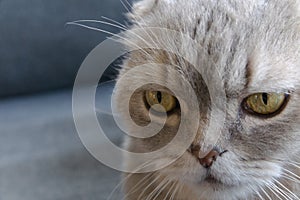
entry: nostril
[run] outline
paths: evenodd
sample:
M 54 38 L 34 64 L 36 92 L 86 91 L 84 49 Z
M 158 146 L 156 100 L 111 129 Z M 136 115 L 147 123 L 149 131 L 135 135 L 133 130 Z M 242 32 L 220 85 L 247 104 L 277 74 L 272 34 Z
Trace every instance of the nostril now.
M 214 149 L 215 150 L 210 151 L 204 158 L 199 159 L 200 164 L 204 167 L 207 168 L 211 167 L 214 161 L 216 161 L 216 160 L 220 153 L 218 152 L 220 151 L 218 151 Z
M 208 153 L 205 157 L 201 158 L 199 158 L 200 153 L 201 149 L 200 145 L 198 144 L 192 144 L 189 149 L 189 152 L 198 159 L 200 163 L 203 167 L 207 168 L 211 167 L 214 161 L 216 161 L 217 157 L 221 157 L 224 153 L 228 152 L 228 150 L 220 151 L 219 148 L 216 147 Z

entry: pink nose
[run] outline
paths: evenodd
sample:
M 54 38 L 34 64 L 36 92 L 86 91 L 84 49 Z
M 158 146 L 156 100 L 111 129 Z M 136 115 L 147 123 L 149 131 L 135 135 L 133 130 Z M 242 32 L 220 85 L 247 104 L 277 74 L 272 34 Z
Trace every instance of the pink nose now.
M 204 167 L 207 168 L 211 167 L 214 161 L 216 161 L 217 157 L 219 156 L 219 152 L 215 150 L 211 150 L 204 158 L 199 159 L 200 164 Z
M 191 148 L 191 152 L 197 159 L 198 157 L 198 159 L 200 163 L 203 167 L 207 168 L 211 167 L 214 161 L 216 161 L 216 160 L 220 153 L 216 150 L 214 149 L 209 152 L 205 157 L 201 158 L 199 158 L 199 156 L 200 146 L 198 145 L 192 145 Z

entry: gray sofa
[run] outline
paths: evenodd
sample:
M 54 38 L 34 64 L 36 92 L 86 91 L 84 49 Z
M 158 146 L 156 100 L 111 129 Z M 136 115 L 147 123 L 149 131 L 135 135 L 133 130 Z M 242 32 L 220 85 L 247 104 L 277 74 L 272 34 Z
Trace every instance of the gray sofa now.
M 67 22 L 84 19 L 97 19 L 101 20 L 101 16 L 108 17 L 124 23 L 124 16 L 123 14 L 126 10 L 119 0 L 30 0 L 23 1 L 17 0 L 0 0 L 0 97 L 11 95 L 25 94 L 69 87 L 73 84 L 77 70 L 87 54 L 98 44 L 109 36 L 106 34 L 81 28 L 74 26 L 66 26 Z M 98 26 L 115 33 L 119 30 L 110 26 L 100 25 Z
M 80 141 L 73 122 L 71 106 L 72 101 L 71 97 L 72 87 L 76 73 L 85 56 L 98 44 L 105 39 L 107 35 L 72 26 L 65 26 L 66 22 L 81 19 L 101 19 L 101 16 L 106 16 L 122 22 L 124 18 L 123 14 L 125 10 L 119 0 L 54 0 L 50 1 L 44 0 L 28 0 L 24 1 L 12 0 L 0 0 L 0 128 L 0 200 L 74 200 L 79 199 L 98 200 L 107 199 L 113 189 L 118 188 L 111 199 L 118 199 L 115 195 L 120 192 L 118 185 L 120 181 L 120 173 L 105 166 L 91 156 Z M 103 114 L 101 118 L 102 122 L 108 124 L 113 123 L 110 115 Z M 120 144 L 121 140 L 119 136 L 114 135 L 114 129 L 110 137 L 113 142 Z M 113 74 L 109 71 L 102 80 L 108 80 Z M 117 32 L 119 31 L 110 27 L 104 27 L 111 31 Z

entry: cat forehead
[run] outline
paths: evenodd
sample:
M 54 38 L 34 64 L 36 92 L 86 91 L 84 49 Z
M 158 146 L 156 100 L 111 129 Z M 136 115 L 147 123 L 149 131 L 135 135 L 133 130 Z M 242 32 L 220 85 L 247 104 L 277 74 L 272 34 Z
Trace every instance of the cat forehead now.
M 299 34 L 300 28 L 299 24 L 300 0 L 275 0 L 271 1 L 261 0 L 247 0 L 243 1 L 233 0 L 216 1 L 210 0 L 191 0 L 187 1 L 179 0 L 142 0 L 134 4 L 133 9 L 133 13 L 129 15 L 134 24 L 143 27 L 156 27 L 172 29 L 186 33 L 190 33 L 193 31 L 199 37 L 207 37 L 209 31 L 215 33 L 215 36 L 223 34 L 223 29 L 237 27 L 234 31 L 239 35 L 253 31 L 258 33 L 262 37 L 269 34 L 269 30 L 273 30 L 270 33 L 274 35 L 274 29 L 278 32 L 287 32 L 290 34 Z M 228 26 L 227 26 L 229 22 L 232 23 Z M 272 36 L 276 39 L 276 35 Z
M 291 25 L 296 21 L 285 21 L 290 16 L 285 12 L 278 12 L 281 10 L 289 11 L 291 8 L 281 7 L 285 3 L 272 4 L 268 4 L 264 1 L 254 1 L 250 6 L 245 3 L 238 3 L 234 1 L 227 1 L 221 5 L 216 5 L 211 1 L 207 1 L 193 0 L 189 1 L 169 0 L 159 0 L 155 1 L 148 0 L 139 2 L 139 9 L 144 10 L 143 16 L 135 17 L 137 27 L 147 28 L 148 27 L 155 27 L 166 28 L 178 31 L 188 35 L 199 44 L 198 48 L 203 49 L 209 54 L 207 59 L 212 59 L 216 62 L 215 66 L 222 75 L 226 82 L 227 89 L 232 92 L 239 92 L 248 86 L 250 92 L 265 90 L 288 89 L 296 87 L 299 74 L 297 65 L 299 56 L 299 34 L 296 33 L 297 29 Z M 147 38 L 149 34 L 140 33 L 140 36 L 150 42 L 158 43 L 177 51 L 179 55 L 194 57 L 194 59 L 199 58 L 199 54 L 193 54 L 195 46 L 183 45 L 183 41 L 175 43 L 170 41 L 174 39 L 169 34 L 152 36 L 152 39 Z M 131 41 L 139 45 L 144 42 L 131 38 Z M 147 1 L 146 7 L 140 8 Z M 196 65 L 195 67 L 204 67 Z M 144 14 L 148 12 L 152 14 Z

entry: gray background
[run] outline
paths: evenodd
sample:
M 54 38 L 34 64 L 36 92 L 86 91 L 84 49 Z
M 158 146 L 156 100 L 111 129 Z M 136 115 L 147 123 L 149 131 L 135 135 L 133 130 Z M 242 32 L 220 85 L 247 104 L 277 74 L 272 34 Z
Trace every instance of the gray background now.
M 81 63 L 87 54 L 98 44 L 109 35 L 73 26 L 64 26 L 68 22 L 83 19 L 101 19 L 102 15 L 124 23 L 124 13 L 126 10 L 119 0 L 0 0 L 0 97 L 39 92 L 62 88 L 71 87 L 74 81 L 76 73 Z M 119 31 L 109 26 L 102 25 L 98 26 L 115 33 Z
M 78 69 L 81 63 L 91 50 L 107 37 L 108 35 L 74 26 L 65 26 L 66 22 L 82 19 L 99 19 L 104 16 L 123 22 L 125 10 L 119 0 L 0 0 L 0 155 L 0 200 L 49 200 L 106 199 L 114 188 L 118 189 L 115 194 L 119 194 L 120 173 L 103 165 L 92 157 L 82 145 L 75 128 L 72 115 L 72 86 Z M 107 124 L 109 137 L 115 144 L 121 144 L 122 139 L 116 133 L 111 115 L 99 113 L 101 123 Z M 108 89 L 99 93 L 99 99 L 108 98 L 113 85 Z M 105 81 L 115 77 L 115 70 L 111 69 L 101 80 Z M 100 25 L 100 27 L 110 31 L 117 32 L 118 30 L 110 27 Z M 121 199 L 115 195 L 110 199 Z M 105 109 L 106 104 L 102 105 Z

